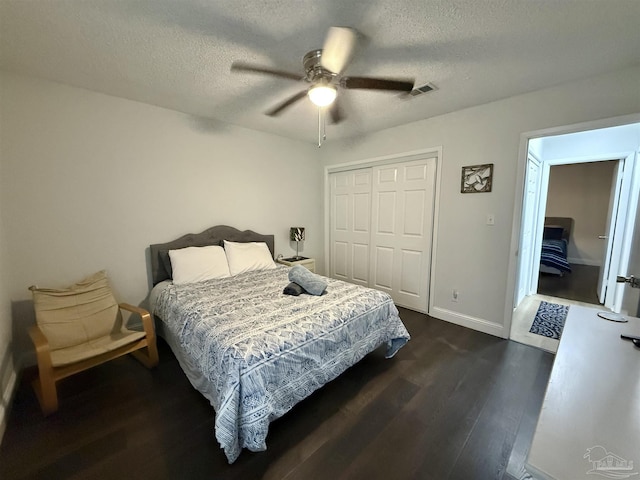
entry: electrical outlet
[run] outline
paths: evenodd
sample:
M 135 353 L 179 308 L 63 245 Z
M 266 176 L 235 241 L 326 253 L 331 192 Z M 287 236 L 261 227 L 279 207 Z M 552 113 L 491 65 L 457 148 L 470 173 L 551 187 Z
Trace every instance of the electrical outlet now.
M 452 299 L 451 297 L 452 302 L 458 302 L 459 297 L 459 293 L 457 289 L 453 289 L 452 292 Z

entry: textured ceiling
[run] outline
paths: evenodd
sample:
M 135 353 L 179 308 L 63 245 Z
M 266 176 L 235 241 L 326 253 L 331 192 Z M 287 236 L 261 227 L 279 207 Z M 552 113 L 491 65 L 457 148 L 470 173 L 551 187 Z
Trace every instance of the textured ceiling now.
M 263 112 L 306 86 L 293 81 L 230 71 L 231 63 L 237 60 L 302 73 L 302 56 L 309 50 L 321 48 L 329 26 L 351 26 L 363 35 L 346 75 L 414 78 L 418 86 L 428 82 L 437 86 L 437 91 L 413 98 L 380 92 L 343 90 L 339 93 L 346 119 L 337 126 L 327 125 L 327 139 L 354 136 L 640 63 L 640 0 L 437 0 L 351 1 L 261 0 L 0 0 L 0 68 L 176 110 L 201 117 L 202 128 L 219 129 L 227 122 L 310 142 L 317 141 L 317 111 L 305 98 L 276 118 L 266 117 Z

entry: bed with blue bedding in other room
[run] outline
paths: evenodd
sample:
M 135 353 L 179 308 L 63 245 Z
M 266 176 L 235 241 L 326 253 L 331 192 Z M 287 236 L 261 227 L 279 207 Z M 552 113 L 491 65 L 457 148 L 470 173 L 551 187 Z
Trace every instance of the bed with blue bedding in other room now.
M 218 226 L 196 235 L 190 234 L 168 243 L 152 245 L 149 250 L 153 288 L 150 294 L 150 307 L 156 318 L 158 333 L 169 344 L 191 384 L 210 401 L 215 411 L 215 435 L 231 464 L 245 448 L 255 452 L 265 450 L 269 423 L 283 415 L 299 402 L 382 345 L 386 345 L 386 355 L 389 359 L 410 339 L 409 335 L 390 296 L 386 293 L 333 279 L 323 277 L 328 286 L 321 297 L 304 294 L 297 297 L 281 293 L 287 284 L 289 267 L 281 265 L 185 285 L 172 282 L 168 251 L 191 246 L 221 245 L 223 240 L 238 242 L 266 242 L 273 259 L 274 237 L 249 231 L 241 232 L 231 227 Z
M 574 219 L 565 217 L 546 217 L 545 221 L 541 252 L 540 267 L 540 272 L 563 276 L 566 273 L 571 273 L 571 267 L 568 261 L 568 247 Z

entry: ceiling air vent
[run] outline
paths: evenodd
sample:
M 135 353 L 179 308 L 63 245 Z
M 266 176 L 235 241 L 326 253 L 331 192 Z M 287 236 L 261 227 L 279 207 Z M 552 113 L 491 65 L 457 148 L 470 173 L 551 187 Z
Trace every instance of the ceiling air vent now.
M 420 95 L 436 90 L 436 87 L 432 84 L 428 83 L 424 85 L 419 87 L 414 88 L 410 93 L 411 96 L 416 96 Z

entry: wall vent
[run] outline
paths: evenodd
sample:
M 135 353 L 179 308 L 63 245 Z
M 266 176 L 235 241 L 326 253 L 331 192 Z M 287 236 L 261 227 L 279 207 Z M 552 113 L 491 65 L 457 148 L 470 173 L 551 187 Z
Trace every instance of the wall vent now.
M 410 93 L 411 96 L 416 96 L 424 94 L 433 91 L 437 89 L 434 84 L 427 83 L 427 84 L 414 88 Z

